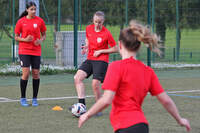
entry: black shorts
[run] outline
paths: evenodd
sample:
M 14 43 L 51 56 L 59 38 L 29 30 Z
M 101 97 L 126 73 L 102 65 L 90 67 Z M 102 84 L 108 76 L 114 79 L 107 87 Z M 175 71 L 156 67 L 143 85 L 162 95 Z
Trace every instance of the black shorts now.
M 117 130 L 115 133 L 149 133 L 149 129 L 147 124 L 143 123 L 138 123 L 140 124 L 136 124 L 127 128 Z
M 98 80 L 102 82 L 100 83 L 103 83 L 105 76 L 105 75 L 107 71 L 108 63 L 103 61 L 91 60 L 87 60 L 83 62 L 79 68 L 79 70 L 82 70 L 87 73 L 87 77 L 86 78 L 90 77 L 93 73 L 93 79 L 97 79 Z
M 21 67 L 30 67 L 31 65 L 32 69 L 40 69 L 41 57 L 41 56 L 26 55 L 19 55 L 19 56 Z

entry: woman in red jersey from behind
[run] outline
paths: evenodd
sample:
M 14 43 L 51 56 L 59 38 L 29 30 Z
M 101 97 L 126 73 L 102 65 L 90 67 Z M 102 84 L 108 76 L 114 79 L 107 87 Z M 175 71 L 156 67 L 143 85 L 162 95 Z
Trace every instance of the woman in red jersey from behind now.
M 33 93 L 32 106 L 38 106 L 37 98 L 39 87 L 40 81 L 40 77 L 39 72 L 40 72 L 41 52 L 41 44 L 46 38 L 46 27 L 44 21 L 40 17 L 36 16 L 36 4 L 33 2 L 28 2 L 26 6 L 26 10 L 21 14 L 20 18 L 17 22 L 16 26 L 15 27 L 15 40 L 19 42 L 19 54 L 20 62 L 22 69 L 22 76 L 20 80 L 21 96 L 20 102 L 22 106 L 26 107 L 28 104 L 26 98 L 26 89 L 28 81 L 30 70 L 30 65 L 32 68 L 32 76 L 33 80 L 32 81 L 33 89 Z
M 144 64 L 140 61 L 136 59 L 136 55 L 141 46 L 141 42 L 145 44 L 152 50 L 160 54 L 158 42 L 159 40 L 156 34 L 152 34 L 149 29 L 142 25 L 132 20 L 129 27 L 124 29 L 120 32 L 119 41 L 119 51 L 123 59 L 118 61 L 113 62 L 109 65 L 103 85 L 104 93 L 102 97 L 84 114 L 79 118 L 79 128 L 93 115 L 109 106 L 109 104 L 112 104 L 112 107 L 110 115 L 110 120 L 113 127 L 115 133 L 149 133 L 148 123 L 141 107 L 144 99 L 149 91 L 152 96 L 156 96 L 158 100 L 164 107 L 173 117 L 179 125 L 186 127 L 187 131 L 190 131 L 190 125 L 188 120 L 180 116 L 178 110 L 176 106 L 170 97 L 164 91 L 160 83 L 158 78 L 153 70 L 149 67 Z

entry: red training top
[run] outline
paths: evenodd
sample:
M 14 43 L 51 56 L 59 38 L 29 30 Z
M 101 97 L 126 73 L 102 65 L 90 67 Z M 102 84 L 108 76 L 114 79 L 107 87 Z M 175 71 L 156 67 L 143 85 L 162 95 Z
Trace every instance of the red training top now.
M 116 45 L 116 43 L 111 34 L 110 31 L 103 26 L 101 31 L 100 32 L 96 32 L 95 29 L 95 27 L 93 23 L 92 25 L 88 25 L 86 28 L 86 36 L 88 40 L 89 44 L 89 49 L 87 59 L 90 60 L 98 60 L 108 62 L 109 60 L 109 54 L 101 54 L 97 57 L 95 57 L 93 56 L 94 52 L 95 51 L 103 49 L 109 49 L 108 44 L 112 47 Z
M 46 31 L 46 27 L 44 21 L 40 17 L 36 16 L 32 19 L 27 19 L 26 16 L 22 18 L 18 20 L 18 21 L 15 28 L 15 34 L 21 35 L 22 38 L 26 38 L 28 35 L 32 35 L 33 37 L 33 41 L 29 42 L 19 42 L 19 54 L 28 55 L 42 56 L 41 55 L 41 45 L 36 46 L 34 43 L 35 40 L 40 39 L 40 36 L 41 32 L 45 32 Z
M 149 67 L 142 63 L 142 62 L 131 57 L 131 58 L 113 62 L 109 65 L 104 82 L 102 88 L 105 90 L 110 90 L 116 92 L 115 96 L 112 102 L 112 109 L 110 115 L 110 120 L 113 127 L 115 131 L 119 129 L 126 128 L 139 123 L 144 123 L 148 124 L 141 107 L 144 99 L 148 92 L 150 92 L 153 96 L 161 93 L 165 91 L 163 89 L 159 82 L 159 80 L 156 75 L 154 71 Z

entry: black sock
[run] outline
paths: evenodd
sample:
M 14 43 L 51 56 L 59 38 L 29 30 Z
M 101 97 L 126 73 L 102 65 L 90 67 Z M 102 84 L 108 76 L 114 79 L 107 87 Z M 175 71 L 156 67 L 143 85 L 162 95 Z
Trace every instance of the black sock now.
M 33 98 L 37 98 L 39 88 L 40 80 L 41 79 L 33 79 L 32 86 L 33 84 Z
M 85 98 L 81 98 L 83 99 L 78 99 L 78 102 L 84 104 L 85 106 Z
M 26 91 L 28 80 L 26 80 L 20 79 L 20 83 L 21 93 L 21 98 L 25 98 L 26 96 Z

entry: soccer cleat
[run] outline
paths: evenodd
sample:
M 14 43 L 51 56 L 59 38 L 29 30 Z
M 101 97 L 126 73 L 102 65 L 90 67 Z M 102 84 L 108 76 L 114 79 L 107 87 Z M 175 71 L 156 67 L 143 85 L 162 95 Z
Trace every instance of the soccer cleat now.
M 37 107 L 39 105 L 36 98 L 33 98 L 32 101 L 32 106 Z
M 26 107 L 30 105 L 28 104 L 26 98 L 20 98 L 20 102 L 21 106 Z

